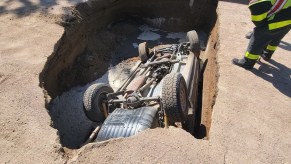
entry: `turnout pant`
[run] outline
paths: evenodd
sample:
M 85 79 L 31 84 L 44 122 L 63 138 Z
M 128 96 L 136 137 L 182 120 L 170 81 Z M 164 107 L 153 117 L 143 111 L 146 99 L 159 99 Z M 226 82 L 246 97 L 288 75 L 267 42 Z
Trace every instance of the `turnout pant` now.
M 284 36 L 290 31 L 291 27 L 291 25 L 277 29 L 273 30 L 268 30 L 268 26 L 260 27 L 255 27 L 248 46 L 245 56 L 247 59 L 256 60 L 258 59 L 260 55 L 264 54 L 266 57 L 271 58 L 277 47 L 280 43 Z

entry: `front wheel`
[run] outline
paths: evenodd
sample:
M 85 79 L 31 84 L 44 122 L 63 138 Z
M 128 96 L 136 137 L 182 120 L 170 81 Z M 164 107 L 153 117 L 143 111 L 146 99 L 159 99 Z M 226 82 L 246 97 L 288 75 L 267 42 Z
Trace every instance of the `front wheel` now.
M 139 57 L 142 63 L 145 63 L 149 58 L 149 49 L 147 45 L 147 42 L 142 42 L 144 43 L 140 43 L 138 47 L 139 53 Z

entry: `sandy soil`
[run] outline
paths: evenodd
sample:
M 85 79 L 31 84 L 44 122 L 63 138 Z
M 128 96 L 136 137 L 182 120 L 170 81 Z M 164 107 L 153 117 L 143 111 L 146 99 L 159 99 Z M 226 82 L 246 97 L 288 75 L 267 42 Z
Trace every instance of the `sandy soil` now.
M 40 163 L 63 162 L 62 157 L 63 150 L 58 143 L 57 131 L 50 127 L 51 120 L 46 110 L 43 93 L 42 89 L 38 87 L 39 83 L 38 77 L 48 56 L 52 53 L 54 45 L 63 33 L 63 28 L 54 22 L 59 18 L 56 14 L 63 12 L 61 5 L 56 5 L 57 2 L 52 4 L 45 1 L 33 1 L 4 1 L 0 2 L 0 82 L 0 132 L 0 149 L 1 163 L 9 162 L 16 163 Z M 50 9 L 52 14 L 43 13 L 43 11 L 47 11 L 46 7 Z M 58 6 L 55 10 L 53 6 Z M 71 5 L 68 3 L 63 6 Z
M 245 50 L 248 40 L 244 39 L 244 35 L 253 27 L 250 21 L 247 6 L 241 3 L 219 2 L 219 13 L 220 19 L 219 32 L 220 40 L 218 58 L 219 71 L 218 94 L 213 110 L 211 127 L 208 140 L 199 140 L 192 137 L 189 133 L 177 128 L 148 130 L 127 139 L 116 139 L 108 142 L 97 144 L 90 144 L 78 150 L 71 150 L 60 147 L 57 131 L 50 126 L 51 119 L 46 110 L 42 89 L 38 87 L 39 83 L 39 74 L 43 67 L 48 56 L 52 53 L 54 45 L 63 33 L 63 28 L 54 22 L 59 18 L 58 14 L 65 12 L 62 7 L 72 5 L 78 1 L 40 1 L 5 1 L 0 2 L 0 122 L 0 149 L 1 163 L 63 163 L 67 161 L 75 163 L 106 163 L 145 163 L 149 162 L 154 163 L 291 163 L 291 115 L 290 111 L 291 103 L 290 99 L 291 95 L 291 57 L 291 32 L 284 39 L 272 61 L 268 63 L 263 61 L 257 65 L 253 71 L 247 71 L 232 65 L 230 61 L 234 57 L 241 57 Z

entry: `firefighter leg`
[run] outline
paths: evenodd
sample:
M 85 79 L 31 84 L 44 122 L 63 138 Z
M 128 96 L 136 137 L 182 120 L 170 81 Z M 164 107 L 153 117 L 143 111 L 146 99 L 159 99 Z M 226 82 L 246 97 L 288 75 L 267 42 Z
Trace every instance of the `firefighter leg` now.
M 252 69 L 259 57 L 263 52 L 264 49 L 271 39 L 268 34 L 268 29 L 266 28 L 255 28 L 251 37 L 250 40 L 247 51 L 242 59 L 233 59 L 233 64 L 234 64 L 247 69 Z
M 276 49 L 280 43 L 281 41 L 284 37 L 290 30 L 290 27 L 289 29 L 287 28 L 282 28 L 284 29 L 280 29 L 276 35 L 274 35 L 274 39 L 271 40 L 269 44 L 268 44 L 264 50 L 262 55 L 261 56 L 265 61 L 269 61 L 271 58 Z

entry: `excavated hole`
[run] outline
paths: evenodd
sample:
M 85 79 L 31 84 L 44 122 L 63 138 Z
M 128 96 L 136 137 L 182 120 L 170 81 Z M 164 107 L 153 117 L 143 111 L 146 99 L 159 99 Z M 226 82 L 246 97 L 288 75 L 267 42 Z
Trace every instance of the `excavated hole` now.
M 201 81 L 200 106 L 201 109 L 199 119 L 202 115 L 202 124 L 200 132 L 194 137 L 201 138 L 205 137 L 210 127 L 209 111 L 205 121 L 204 114 L 204 110 L 212 111 L 212 106 L 208 109 L 209 104 L 213 104 L 216 91 L 217 70 L 215 61 L 217 38 L 216 12 L 217 0 L 197 0 L 189 7 L 189 0 L 139 0 L 138 4 L 135 0 L 102 0 L 96 1 L 92 0 L 78 5 L 77 5 L 70 15 L 66 15 L 63 22 L 59 23 L 65 27 L 65 32 L 55 46 L 54 52 L 49 58 L 40 76 L 40 85 L 44 88 L 48 110 L 52 120 L 52 126 L 57 129 L 61 144 L 66 147 L 74 149 L 79 147 L 87 138 L 90 132 L 95 125 L 87 119 L 83 112 L 82 101 L 83 94 L 87 87 L 93 83 L 103 82 L 108 83 L 115 89 L 121 85 L 123 80 L 125 80 L 138 60 L 137 45 L 142 42 L 147 41 L 152 48 L 155 45 L 176 43 L 184 40 L 187 31 L 195 29 L 198 33 L 203 47 L 208 46 L 202 54 L 203 61 L 209 61 L 204 63 L 204 77 Z M 205 97 L 210 97 L 206 101 Z

